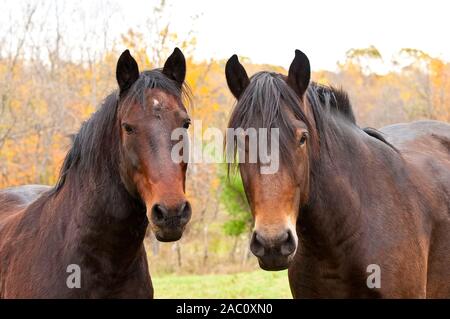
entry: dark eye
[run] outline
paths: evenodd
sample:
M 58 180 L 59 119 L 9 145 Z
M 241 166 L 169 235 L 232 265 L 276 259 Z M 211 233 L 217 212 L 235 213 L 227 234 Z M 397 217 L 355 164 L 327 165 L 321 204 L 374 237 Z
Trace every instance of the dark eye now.
M 188 129 L 190 127 L 191 121 L 190 119 L 186 119 L 183 124 L 183 128 Z
M 301 137 L 301 138 L 299 142 L 300 146 L 303 146 L 305 144 L 308 137 L 308 133 L 304 132 Z
M 134 133 L 134 129 L 133 126 L 130 125 L 126 123 L 123 123 L 122 126 L 123 127 L 127 134 L 131 134 Z

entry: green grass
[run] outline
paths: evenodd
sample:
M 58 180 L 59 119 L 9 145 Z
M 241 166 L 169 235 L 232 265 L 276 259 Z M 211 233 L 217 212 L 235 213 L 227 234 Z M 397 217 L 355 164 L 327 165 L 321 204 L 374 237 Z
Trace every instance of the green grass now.
M 287 271 L 273 272 L 269 272 L 260 270 L 251 272 L 231 274 L 209 275 L 189 275 L 185 276 L 169 275 L 160 277 L 156 276 L 152 276 L 155 298 L 177 298 L 184 299 L 207 298 L 226 298 L 230 299 L 237 298 L 292 298 L 288 282 Z

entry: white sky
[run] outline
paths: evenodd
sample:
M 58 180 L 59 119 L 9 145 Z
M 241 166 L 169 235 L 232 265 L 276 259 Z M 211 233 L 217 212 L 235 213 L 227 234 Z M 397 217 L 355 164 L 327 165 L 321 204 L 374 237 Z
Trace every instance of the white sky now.
M 378 0 L 374 1 L 354 0 L 302 0 L 298 1 L 278 0 L 267 1 L 263 0 L 172 0 L 170 9 L 172 29 L 181 34 L 191 27 L 190 16 L 201 14 L 195 26 L 198 43 L 195 53 L 197 59 L 227 58 L 236 53 L 241 56 L 250 57 L 253 62 L 275 64 L 288 68 L 297 47 L 309 56 L 313 69 L 335 69 L 337 61 L 342 59 L 349 48 L 366 47 L 373 44 L 380 50 L 385 60 L 389 61 L 394 53 L 405 47 L 419 48 L 433 55 L 450 61 L 450 0 Z M 124 18 L 136 21 L 144 18 L 150 12 L 142 8 L 149 7 L 148 0 L 128 0 L 120 4 Z
M 198 43 L 194 53 L 196 59 L 226 59 L 235 53 L 249 58 L 256 63 L 265 63 L 278 65 L 288 68 L 296 48 L 304 51 L 310 59 L 313 70 L 325 69 L 334 70 L 338 60 L 343 60 L 346 51 L 351 48 L 360 48 L 375 45 L 381 52 L 386 62 L 390 61 L 393 54 L 406 47 L 422 49 L 432 55 L 450 61 L 450 0 L 257 0 L 165 0 L 169 3 L 167 21 L 170 21 L 171 29 L 182 36 L 193 29 Z M 44 3 L 52 3 L 65 8 L 58 13 L 60 23 L 64 25 L 64 41 L 69 42 L 75 47 L 82 45 L 91 48 L 103 45 L 94 39 L 89 39 L 89 29 L 102 30 L 106 18 L 109 22 L 108 39 L 114 39 L 131 28 L 144 32 L 141 27 L 153 12 L 152 8 L 161 0 L 84 0 L 61 2 L 57 0 L 40 0 Z M 0 30 L 7 21 L 18 17 L 20 7 L 32 0 L 4 0 L 0 14 Z M 56 13 L 50 10 L 40 12 L 50 33 L 56 22 Z M 85 13 L 82 17 L 71 14 L 75 8 L 82 8 Z M 110 15 L 104 11 L 103 6 L 116 13 Z M 200 16 L 192 27 L 192 16 Z

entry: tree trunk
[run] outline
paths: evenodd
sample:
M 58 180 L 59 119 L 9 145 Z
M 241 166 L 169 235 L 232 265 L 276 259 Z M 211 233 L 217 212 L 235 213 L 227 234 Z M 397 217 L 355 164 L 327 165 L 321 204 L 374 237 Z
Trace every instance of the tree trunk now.
M 245 245 L 244 249 L 243 250 L 242 262 L 242 266 L 245 266 L 251 255 L 250 247 L 250 243 L 252 235 L 250 231 L 248 235 L 246 241 L 244 241 Z
M 159 253 L 159 242 L 156 238 L 153 233 L 150 235 L 150 239 L 152 247 L 152 252 L 154 256 L 157 256 Z
M 178 268 L 181 268 L 182 266 L 182 261 L 181 250 L 181 246 L 179 241 L 178 240 L 175 244 L 175 248 L 177 256 L 177 262 Z
M 208 259 L 209 254 L 208 249 L 208 225 L 205 223 L 203 230 L 203 241 L 204 245 L 203 260 L 203 264 L 205 267 Z
M 235 255 L 238 243 L 239 237 L 240 236 L 234 236 L 234 242 L 232 248 L 230 252 L 230 256 L 229 256 L 231 261 L 234 262 L 235 258 Z

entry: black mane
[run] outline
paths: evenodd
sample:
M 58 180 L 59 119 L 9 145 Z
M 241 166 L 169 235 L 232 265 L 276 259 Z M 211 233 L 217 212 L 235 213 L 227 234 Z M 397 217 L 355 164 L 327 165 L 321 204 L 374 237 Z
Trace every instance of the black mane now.
M 347 120 L 354 125 L 359 128 L 356 122 L 351 103 L 347 93 L 343 89 L 339 89 L 331 86 L 322 85 L 312 82 L 308 89 L 308 101 L 313 107 L 313 112 L 318 109 L 326 112 L 327 110 L 336 112 L 342 116 L 340 117 Z M 389 146 L 396 151 L 398 150 L 385 139 L 381 132 L 374 128 L 368 127 L 362 129 L 363 132 L 372 137 L 375 138 Z M 320 116 L 315 111 L 315 116 Z
M 162 72 L 162 69 L 156 69 L 149 71 L 145 71 L 141 73 L 139 78 L 130 88 L 126 93 L 125 99 L 130 100 L 134 99 L 140 102 L 144 107 L 145 99 L 145 93 L 146 89 L 151 89 L 155 88 L 160 89 L 178 98 L 182 101 L 187 102 L 189 105 L 191 101 L 191 95 L 189 87 L 184 83 L 181 87 L 174 81 L 165 76 Z
M 108 171 L 117 169 L 119 130 L 116 126 L 116 121 L 119 105 L 119 100 L 123 99 L 123 103 L 120 104 L 122 108 L 127 106 L 129 101 L 135 100 L 144 105 L 145 101 L 145 93 L 146 89 L 158 88 L 176 97 L 182 101 L 190 102 L 190 92 L 188 87 L 184 85 L 181 87 L 162 73 L 160 69 L 141 72 L 139 79 L 125 92 L 124 97 L 119 97 L 118 91 L 115 91 L 106 97 L 99 108 L 89 119 L 82 123 L 81 127 L 78 133 L 72 137 L 72 146 L 66 156 L 60 171 L 60 175 L 57 183 L 53 191 L 58 192 L 64 184 L 70 171 L 76 170 L 81 185 L 87 179 L 96 176 L 96 178 L 85 182 L 95 182 L 101 185 L 103 176 L 110 177 Z
M 249 128 L 267 128 L 270 135 L 270 128 L 279 128 L 279 148 L 280 160 L 288 167 L 292 167 L 294 160 L 294 155 L 292 151 L 292 146 L 295 139 L 295 131 L 285 107 L 298 119 L 305 123 L 310 131 L 312 126 L 303 110 L 299 105 L 299 101 L 296 94 L 286 83 L 282 75 L 277 73 L 269 72 L 259 72 L 251 77 L 250 83 L 238 101 L 231 115 L 229 122 L 228 127 L 233 128 L 241 128 L 245 130 Z M 232 143 L 234 143 L 235 157 L 237 141 L 236 138 Z
M 328 86 L 315 83 L 312 81 L 308 89 L 308 93 L 314 93 L 319 98 L 320 104 L 324 107 L 328 107 L 340 113 L 352 123 L 356 125 L 356 120 L 353 111 L 347 92 L 341 89 L 336 88 L 332 86 Z
M 288 86 L 283 75 L 271 72 L 259 72 L 251 77 L 250 83 L 235 106 L 229 121 L 229 127 L 246 129 L 251 127 L 262 128 L 279 128 L 280 138 L 279 137 L 280 159 L 289 169 L 293 169 L 294 157 L 292 145 L 295 145 L 295 130 L 288 118 L 286 108 L 298 119 L 306 124 L 310 132 L 318 134 L 314 138 L 317 142 L 315 147 L 328 149 L 328 144 L 337 138 L 335 130 L 341 126 L 342 122 L 346 122 L 359 130 L 347 92 L 336 88 L 311 82 L 304 97 L 310 105 L 312 110 L 316 128 L 316 132 L 312 131 L 312 126 L 303 110 L 299 105 L 299 100 L 295 92 Z M 376 129 L 364 129 L 362 131 L 392 147 Z

